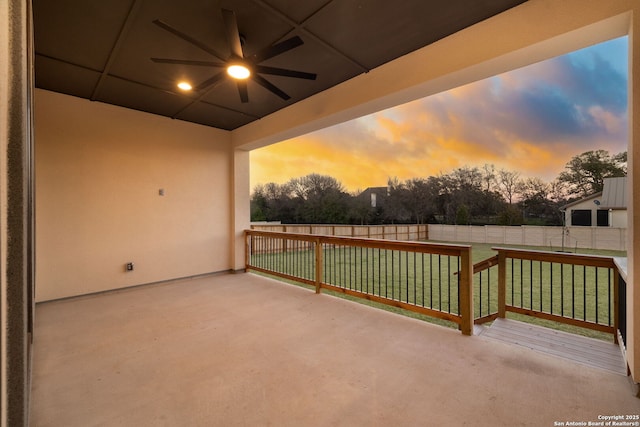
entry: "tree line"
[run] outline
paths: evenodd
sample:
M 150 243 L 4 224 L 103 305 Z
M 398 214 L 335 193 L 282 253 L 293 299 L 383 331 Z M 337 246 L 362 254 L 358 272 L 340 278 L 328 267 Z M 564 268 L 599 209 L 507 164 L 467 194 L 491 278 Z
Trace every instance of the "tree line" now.
M 445 174 L 401 181 L 396 178 L 389 178 L 387 186 L 348 193 L 338 180 L 330 176 L 315 174 L 294 178 L 283 184 L 270 183 L 255 186 L 251 196 L 251 221 L 278 221 L 291 224 L 369 224 L 418 223 L 523 225 L 562 225 L 562 214 L 559 209 L 568 203 L 601 191 L 606 177 L 627 176 L 627 152 L 611 155 L 607 150 L 594 150 L 576 155 L 566 164 L 563 171 L 550 183 L 538 178 L 524 178 L 515 170 L 497 169 L 491 163 L 480 167 L 463 166 Z

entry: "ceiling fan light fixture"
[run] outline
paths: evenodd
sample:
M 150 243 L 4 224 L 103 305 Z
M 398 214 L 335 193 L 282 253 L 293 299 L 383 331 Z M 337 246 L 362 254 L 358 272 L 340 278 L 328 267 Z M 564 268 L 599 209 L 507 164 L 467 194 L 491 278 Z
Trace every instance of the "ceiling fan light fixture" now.
M 178 88 L 184 91 L 188 91 L 192 90 L 192 85 L 187 82 L 183 81 L 182 81 L 177 84 L 177 86 Z
M 227 67 L 227 72 L 231 77 L 235 79 L 242 80 L 246 79 L 251 76 L 251 71 L 245 66 L 241 64 L 232 64 Z

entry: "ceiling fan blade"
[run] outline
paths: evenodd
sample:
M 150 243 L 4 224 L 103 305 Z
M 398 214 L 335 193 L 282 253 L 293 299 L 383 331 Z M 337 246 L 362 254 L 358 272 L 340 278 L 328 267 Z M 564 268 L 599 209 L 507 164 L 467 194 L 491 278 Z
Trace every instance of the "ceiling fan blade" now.
M 164 22 L 156 18 L 153 23 L 163 29 L 186 41 L 191 44 L 214 56 L 219 60 L 224 62 L 223 56 L 202 42 L 186 34 Z
M 195 91 L 201 91 L 219 83 L 225 78 L 226 74 L 225 72 L 220 72 L 212 77 L 199 84 L 199 85 L 194 88 Z
M 270 91 L 284 100 L 289 100 L 290 96 L 259 75 L 255 74 L 251 76 L 254 81 Z
M 222 63 L 216 62 L 207 61 L 185 60 L 176 59 L 160 58 L 151 58 L 152 61 L 158 63 L 172 64 L 189 65 L 203 66 L 216 67 L 225 67 L 226 65 Z
M 242 59 L 244 58 L 242 48 L 239 32 L 237 24 L 236 16 L 234 12 L 226 9 L 222 9 L 222 15 L 224 23 L 227 38 L 230 48 L 232 55 Z
M 241 100 L 242 103 L 246 103 L 249 101 L 248 97 L 248 93 L 247 82 L 245 81 L 237 81 L 237 85 Z
M 315 80 L 317 76 L 316 74 L 293 70 L 279 68 L 259 65 L 256 65 L 253 67 L 256 72 L 266 74 L 297 78 L 311 80 Z
M 252 55 L 251 60 L 256 64 L 257 64 L 263 61 L 281 54 L 287 51 L 295 48 L 305 43 L 303 41 L 299 36 L 295 36 L 281 42 L 271 46 L 269 46 L 259 51 Z

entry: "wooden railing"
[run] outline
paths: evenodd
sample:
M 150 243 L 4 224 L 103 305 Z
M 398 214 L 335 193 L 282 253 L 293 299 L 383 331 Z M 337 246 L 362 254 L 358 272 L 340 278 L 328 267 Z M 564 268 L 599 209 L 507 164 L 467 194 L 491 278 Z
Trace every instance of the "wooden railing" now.
M 611 257 L 493 247 L 499 254 L 471 266 L 469 245 L 442 244 L 246 230 L 246 269 L 268 274 L 314 286 L 317 294 L 326 289 L 454 322 L 464 334 L 471 335 L 473 325 L 491 321 L 509 312 L 531 316 L 612 334 L 617 342 L 619 329 L 624 336 L 624 324 L 620 323 L 619 306 L 624 295 L 619 289 L 624 284 Z
M 492 257 L 479 262 L 473 265 L 475 306 L 474 304 L 474 311 L 475 315 L 474 324 L 480 324 L 495 320 L 498 316 L 498 301 L 497 297 L 498 293 L 498 254 Z
M 498 317 L 505 318 L 507 311 L 613 334 L 614 340 L 617 341 L 619 325 L 618 305 L 619 297 L 619 274 L 612 257 L 504 248 L 492 248 L 499 253 L 491 258 L 474 265 L 474 276 L 476 300 L 476 324 L 492 320 Z M 485 303 L 478 302 L 483 296 Z
M 387 240 L 246 230 L 246 269 L 268 274 L 314 286 L 317 293 L 324 289 L 330 290 L 446 320 L 456 323 L 463 334 L 470 336 L 473 332 L 473 290 L 471 285 L 472 271 L 470 246 Z

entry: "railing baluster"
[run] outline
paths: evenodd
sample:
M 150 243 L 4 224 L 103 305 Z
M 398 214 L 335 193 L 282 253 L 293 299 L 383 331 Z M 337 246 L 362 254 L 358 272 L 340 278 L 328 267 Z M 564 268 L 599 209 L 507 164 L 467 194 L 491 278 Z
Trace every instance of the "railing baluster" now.
M 479 288 L 479 303 L 478 310 L 479 308 L 479 313 L 482 317 L 483 312 L 482 307 L 482 294 L 483 274 L 482 270 L 479 274 Z
M 415 251 L 413 254 L 413 268 L 414 266 L 413 273 L 413 289 L 414 293 L 413 294 L 413 303 L 417 305 L 417 255 Z
M 366 248 L 366 260 L 365 264 L 366 268 L 365 278 L 366 286 L 366 292 L 369 293 L 370 293 L 369 288 L 369 267 L 370 269 L 369 262 L 370 258 L 369 254 L 370 248 Z
M 586 321 L 587 311 L 587 302 L 586 281 L 586 266 L 587 265 L 583 266 L 583 320 Z
M 524 285 L 524 276 L 523 265 L 523 261 L 524 260 L 520 259 L 520 307 L 524 307 L 523 300 L 524 293 L 523 289 Z
M 552 315 L 553 313 L 553 263 L 549 263 L 550 265 L 550 307 L 549 311 Z
M 385 249 L 385 293 L 385 297 L 389 296 L 388 295 L 388 249 Z
M 539 269 L 540 275 L 539 273 L 540 281 L 539 279 L 540 285 L 540 290 L 539 288 L 540 294 L 540 310 L 538 311 L 542 312 L 543 300 L 542 282 L 543 274 L 543 265 L 542 261 L 538 261 L 539 265 Z
M 363 280 L 364 276 L 363 269 L 363 264 L 362 247 L 359 248 L 360 256 L 360 278 L 359 282 L 360 286 L 360 291 L 364 291 Z
M 404 252 L 405 256 L 405 276 L 406 294 L 406 298 L 405 302 L 409 303 L 409 267 L 408 252 Z
M 571 317 L 575 319 L 575 265 L 571 264 L 571 304 L 572 302 Z
M 451 257 L 447 257 L 447 279 L 448 287 L 447 285 L 448 291 L 448 299 L 447 297 L 448 303 L 448 310 L 447 310 L 450 314 L 451 310 Z
M 382 295 L 382 280 L 380 280 L 382 270 L 382 258 L 380 255 L 380 248 L 378 248 L 378 295 Z
M 424 273 L 425 268 L 424 257 L 424 253 L 421 253 L 421 263 L 422 267 L 421 272 L 422 277 L 421 284 L 421 304 L 424 308 L 425 304 L 425 297 L 424 299 L 425 293 L 425 271 Z
M 599 274 L 598 267 L 596 267 L 595 270 L 595 323 L 598 323 L 599 319 L 599 313 L 598 309 L 599 301 L 598 302 L 599 296 L 599 288 L 598 284 L 599 280 Z
M 391 287 L 392 291 L 391 299 L 395 299 L 395 252 L 393 249 L 391 252 L 391 267 L 392 271 L 391 273 L 392 289 Z
M 515 305 L 515 300 L 514 287 L 515 289 L 514 282 L 514 278 L 515 274 L 514 269 L 514 259 L 511 259 L 511 303 Z
M 439 310 L 442 311 L 442 279 L 441 281 L 442 275 L 442 264 L 441 255 L 438 255 L 438 271 L 439 275 L 438 280 L 438 298 Z
M 611 276 L 612 270 L 610 269 L 608 270 L 607 279 L 608 284 L 607 288 L 608 292 L 607 293 L 608 297 L 607 299 L 607 303 L 608 311 L 607 309 L 608 316 L 608 320 L 607 322 L 610 327 L 612 323 L 611 320 L 611 313 L 613 310 L 611 302 Z
M 430 287 L 429 285 L 430 291 L 430 307 L 434 308 L 433 307 L 433 293 L 434 295 L 433 288 L 433 258 L 434 254 L 429 254 L 429 263 L 430 267 L 429 271 L 430 277 Z
M 315 267 L 314 276 L 316 288 L 316 292 L 318 295 L 321 291 L 322 278 L 323 274 L 322 268 L 323 262 L 323 256 L 322 243 L 320 239 L 316 239 L 314 243 L 314 255 Z
M 530 298 L 529 305 L 529 309 L 533 309 L 534 300 L 533 295 L 533 260 L 529 260 L 530 281 L 529 298 Z
M 561 316 L 564 316 L 564 265 L 562 262 L 560 265 L 560 276 L 561 296 Z

